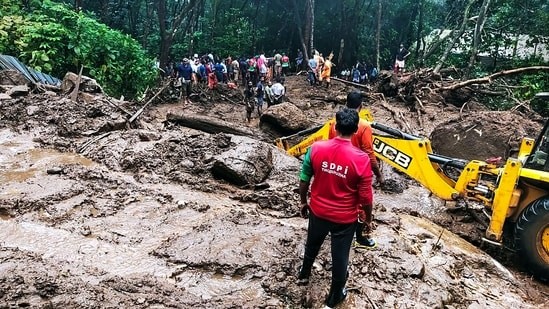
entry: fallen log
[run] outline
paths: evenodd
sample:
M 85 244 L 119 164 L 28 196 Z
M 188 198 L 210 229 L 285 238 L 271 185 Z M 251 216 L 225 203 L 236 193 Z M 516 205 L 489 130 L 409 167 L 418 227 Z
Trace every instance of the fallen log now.
M 193 115 L 187 115 L 168 113 L 166 117 L 167 121 L 190 128 L 213 134 L 218 133 L 225 133 L 244 136 L 256 136 L 252 131 L 245 128 L 241 128 L 235 127 L 235 124 L 233 123 L 218 119 L 205 116 Z
M 454 90 L 468 86 L 474 84 L 480 84 L 491 83 L 493 79 L 503 76 L 507 75 L 511 75 L 520 73 L 534 71 L 549 70 L 549 66 L 533 66 L 531 67 L 527 67 L 501 71 L 484 77 L 480 78 L 473 79 L 457 83 L 445 87 L 441 87 L 436 90 L 440 91 L 449 90 Z
M 136 118 L 140 116 L 140 115 L 149 104 L 159 95 L 171 84 L 168 81 L 150 100 L 141 108 L 129 119 L 129 123 L 131 124 Z
M 83 144 L 76 148 L 77 152 L 78 153 L 83 153 L 87 147 L 96 142 L 106 137 L 112 133 L 113 132 L 107 132 L 103 134 L 95 137 L 89 140 Z
M 108 98 L 106 98 L 105 101 L 112 106 L 118 109 L 123 112 L 127 115 L 131 117 L 132 115 L 133 114 L 124 108 L 113 102 Z
M 345 80 L 335 77 L 331 77 L 332 80 L 335 80 L 341 82 L 345 84 L 350 85 L 361 88 L 370 89 L 369 85 L 361 84 Z

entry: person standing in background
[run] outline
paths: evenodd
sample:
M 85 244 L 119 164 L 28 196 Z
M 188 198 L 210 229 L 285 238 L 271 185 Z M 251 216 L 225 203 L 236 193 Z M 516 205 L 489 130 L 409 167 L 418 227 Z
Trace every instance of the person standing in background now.
M 410 54 L 410 52 L 406 49 L 405 49 L 403 44 L 400 44 L 400 47 L 398 51 L 396 56 L 394 69 L 394 73 L 397 73 L 404 72 L 405 68 L 405 60 Z

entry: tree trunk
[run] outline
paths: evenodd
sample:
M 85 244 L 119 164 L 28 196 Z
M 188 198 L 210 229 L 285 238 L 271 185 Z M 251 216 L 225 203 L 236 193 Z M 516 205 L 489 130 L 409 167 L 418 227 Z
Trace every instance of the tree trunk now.
M 379 0 L 378 7 L 377 22 L 376 41 L 376 66 L 380 71 L 380 42 L 381 26 L 381 22 L 382 4 L 382 0 Z
M 311 53 L 314 49 L 314 24 L 315 16 L 314 12 L 315 6 L 315 0 L 308 0 L 309 4 L 308 13 L 309 11 L 309 17 L 307 21 L 309 25 L 310 32 L 309 43 Z
M 420 53 L 420 46 L 422 46 L 422 40 L 423 34 L 422 36 L 423 28 L 423 20 L 424 16 L 423 7 L 423 0 L 418 0 L 418 4 L 417 4 L 419 12 L 418 22 L 416 36 L 416 42 L 415 55 L 417 55 L 418 63 L 421 68 L 423 65 L 423 57 L 418 56 L 424 53 Z M 425 48 L 425 46 L 422 47 Z
M 476 57 L 479 47 L 481 40 L 481 35 L 486 19 L 486 13 L 490 4 L 490 0 L 484 0 L 482 6 L 481 6 L 479 15 L 477 19 L 475 29 L 474 31 L 473 44 L 469 61 L 467 68 L 465 72 L 465 77 L 466 79 L 470 78 L 471 72 L 474 65 L 476 61 Z
M 165 67 L 168 61 L 169 55 L 169 50 L 171 46 L 172 41 L 167 29 L 166 24 L 167 13 L 166 2 L 165 0 L 159 0 L 157 3 L 157 12 L 159 24 L 160 43 L 159 52 L 159 57 L 160 67 L 163 68 Z
M 151 23 L 145 22 L 143 24 L 143 30 L 141 38 L 141 43 L 146 49 L 148 46 L 148 38 L 151 32 L 152 28 L 152 27 Z M 145 6 L 145 18 L 148 20 L 152 20 L 154 16 L 154 10 L 153 5 L 149 4 L 151 3 L 146 3 Z
M 298 31 L 301 47 L 303 51 L 304 61 L 308 62 L 309 58 L 309 52 L 308 50 L 306 36 L 305 31 L 307 31 L 303 29 L 303 25 L 300 12 L 296 0 L 292 1 L 294 8 L 294 13 L 295 21 Z
M 173 123 L 205 132 L 210 133 L 217 133 L 221 132 L 231 134 L 245 136 L 252 136 L 255 134 L 246 128 L 240 128 L 231 123 L 218 118 L 216 118 L 200 115 L 192 115 L 178 114 L 168 113 L 166 116 L 166 120 Z
M 343 55 L 344 51 L 345 43 L 344 39 L 341 39 L 340 42 L 340 47 L 339 52 L 337 65 L 342 66 L 343 60 Z
M 448 44 L 445 50 L 443 55 L 439 60 L 433 72 L 438 73 L 442 67 L 442 66 L 446 60 L 456 42 L 459 40 L 465 31 L 471 6 L 475 0 L 469 0 L 466 7 L 463 15 L 463 19 L 459 30 L 457 33 L 454 30 L 454 35 L 452 39 Z
M 160 67 L 163 68 L 167 63 L 175 34 L 180 31 L 185 34 L 188 28 L 181 30 L 179 29 L 185 19 L 191 16 L 192 12 L 197 9 L 197 8 L 203 0 L 189 0 L 186 5 L 175 10 L 174 16 L 167 16 L 168 12 L 168 9 L 166 0 L 156 0 L 157 6 L 157 11 L 159 26 L 159 35 L 161 40 L 160 45 L 159 57 Z
M 443 38 L 440 37 L 440 35 L 447 29 L 443 28 L 442 28 L 438 39 L 434 42 L 427 48 L 427 46 L 423 47 L 427 50 L 424 51 L 420 61 L 423 62 L 428 58 L 436 51 L 440 48 L 439 47 L 453 35 L 455 31 L 451 31 L 451 33 L 447 36 Z
M 508 70 L 501 71 L 481 78 L 467 80 L 467 81 L 456 83 L 449 86 L 442 87 L 435 89 L 438 91 L 450 90 L 454 90 L 468 86 L 474 84 L 482 84 L 491 83 L 493 79 L 498 78 L 502 76 L 512 75 L 527 72 L 545 71 L 549 71 L 549 66 L 533 66 L 531 67 L 527 67 L 519 68 Z

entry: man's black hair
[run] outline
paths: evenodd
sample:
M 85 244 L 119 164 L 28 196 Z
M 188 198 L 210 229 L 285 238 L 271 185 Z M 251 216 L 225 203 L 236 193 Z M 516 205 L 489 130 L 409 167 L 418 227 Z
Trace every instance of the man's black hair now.
M 348 108 L 344 108 L 336 113 L 336 123 L 335 127 L 336 131 L 338 131 L 340 135 L 348 136 L 353 134 L 358 130 L 359 118 L 358 112 L 354 109 Z
M 362 94 L 361 92 L 354 90 L 347 95 L 346 106 L 349 108 L 356 109 L 362 105 L 362 98 L 363 100 Z

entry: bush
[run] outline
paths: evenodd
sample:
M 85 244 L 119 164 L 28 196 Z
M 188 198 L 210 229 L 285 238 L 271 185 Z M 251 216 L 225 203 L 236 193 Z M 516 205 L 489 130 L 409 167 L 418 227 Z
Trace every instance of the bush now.
M 156 80 L 157 73 L 153 59 L 148 57 L 138 43 L 130 37 L 118 31 L 113 30 L 80 12 L 75 12 L 63 5 L 46 0 L 41 3 L 31 3 L 30 13 L 14 10 L 11 15 L 4 15 L 0 20 L 0 52 L 16 56 L 23 62 L 39 71 L 60 77 L 64 76 L 67 71 L 78 72 L 81 65 L 84 69 L 83 74 L 92 77 L 98 81 L 109 95 L 133 98 L 139 95 Z

